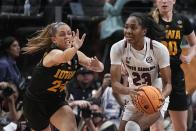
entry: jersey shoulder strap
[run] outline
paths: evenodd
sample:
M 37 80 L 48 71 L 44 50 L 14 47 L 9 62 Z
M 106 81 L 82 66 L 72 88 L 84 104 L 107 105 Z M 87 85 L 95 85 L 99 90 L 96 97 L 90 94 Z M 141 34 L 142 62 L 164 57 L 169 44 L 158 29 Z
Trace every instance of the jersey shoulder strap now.
M 150 38 L 150 49 L 153 50 L 152 38 L 151 40 Z

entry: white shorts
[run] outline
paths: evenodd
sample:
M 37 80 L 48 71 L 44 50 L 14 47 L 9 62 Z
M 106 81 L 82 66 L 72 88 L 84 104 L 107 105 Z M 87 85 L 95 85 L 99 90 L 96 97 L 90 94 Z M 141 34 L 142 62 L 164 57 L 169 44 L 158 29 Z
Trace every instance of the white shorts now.
M 126 104 L 128 105 L 125 105 L 124 112 L 123 113 L 122 120 L 127 121 L 129 121 L 131 118 L 134 119 L 134 117 L 138 117 L 135 115 L 139 113 L 139 112 L 135 106 L 133 105 L 132 101 L 130 101 Z M 169 95 L 165 100 L 165 102 L 160 111 L 161 113 L 161 115 L 164 119 L 165 113 L 167 110 L 169 103 Z

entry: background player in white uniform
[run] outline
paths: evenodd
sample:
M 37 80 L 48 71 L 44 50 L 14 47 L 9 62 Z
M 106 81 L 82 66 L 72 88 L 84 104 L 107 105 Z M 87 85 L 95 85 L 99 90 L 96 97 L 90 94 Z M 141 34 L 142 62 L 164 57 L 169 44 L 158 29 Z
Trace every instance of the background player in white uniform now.
M 127 95 L 133 96 L 137 94 L 136 91 L 138 86 L 145 85 L 152 85 L 162 89 L 162 94 L 165 99 L 171 92 L 171 76 L 169 60 L 169 53 L 166 47 L 165 48 L 162 44 L 154 40 L 158 40 L 162 34 L 162 31 L 156 23 L 150 18 L 146 15 L 141 13 L 134 13 L 129 16 L 126 22 L 124 28 L 124 39 L 116 43 L 112 46 L 110 54 L 111 60 L 111 69 L 112 85 L 114 92 Z M 119 131 L 124 131 L 127 121 L 134 121 L 130 124 L 134 125 L 132 130 L 136 131 L 135 125 L 138 130 L 142 130 L 147 127 L 148 127 L 161 117 L 161 113 L 159 112 L 149 115 L 138 112 L 136 108 L 135 108 L 130 100 L 129 103 L 125 106 L 125 110 L 122 119 L 120 123 Z M 120 83 L 121 73 L 121 64 L 125 64 L 124 65 L 129 75 L 128 82 L 129 80 L 129 87 L 124 86 Z M 159 76 L 159 71 L 161 77 L 163 81 L 163 90 L 161 81 L 162 82 Z M 164 109 L 162 110 L 167 110 L 167 107 Z

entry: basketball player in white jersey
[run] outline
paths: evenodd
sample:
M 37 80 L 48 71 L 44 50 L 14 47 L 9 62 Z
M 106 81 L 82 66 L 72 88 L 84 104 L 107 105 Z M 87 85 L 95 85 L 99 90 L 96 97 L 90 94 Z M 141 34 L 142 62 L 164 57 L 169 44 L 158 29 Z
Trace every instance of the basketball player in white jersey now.
M 111 67 L 112 87 L 115 93 L 122 94 L 132 96 L 128 98 L 129 101 L 125 107 L 125 110 L 123 114 L 122 119 L 120 123 L 119 131 L 141 131 L 148 127 L 152 126 L 156 126 L 157 120 L 164 116 L 164 113 L 167 109 L 168 102 L 165 99 L 165 103 L 161 110 L 161 111 L 149 115 L 139 112 L 136 108 L 132 103 L 133 96 L 137 94 L 137 90 L 139 86 L 146 85 L 151 85 L 156 87 L 160 89 L 164 98 L 168 97 L 172 89 L 171 84 L 171 73 L 170 68 L 169 53 L 166 47 L 157 41 L 163 34 L 162 30 L 159 27 L 153 20 L 146 15 L 141 13 L 132 13 L 128 18 L 125 24 L 124 29 L 124 39 L 116 43 L 112 46 L 110 54 L 111 60 Z M 121 64 L 124 64 L 126 70 L 127 70 L 129 77 L 128 79 L 129 83 L 129 87 L 124 86 L 120 83 L 121 73 Z M 127 121 L 129 123 L 126 125 Z

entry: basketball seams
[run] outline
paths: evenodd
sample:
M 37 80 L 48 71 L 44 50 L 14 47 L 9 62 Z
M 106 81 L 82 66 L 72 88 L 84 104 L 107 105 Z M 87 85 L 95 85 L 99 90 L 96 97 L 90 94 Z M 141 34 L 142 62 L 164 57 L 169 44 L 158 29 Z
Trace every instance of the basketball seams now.
M 161 103 L 160 99 L 162 98 L 161 92 L 155 87 L 151 86 L 144 86 L 140 88 L 142 89 L 138 91 L 138 95 L 134 98 L 136 98 L 133 104 L 134 104 L 137 109 L 138 107 L 138 111 L 140 111 L 147 114 L 151 114 L 157 112 L 160 108 Z M 157 89 L 154 89 L 155 88 Z M 149 107 L 146 107 L 147 106 Z
M 145 91 L 143 91 L 148 99 L 148 100 L 152 106 L 154 111 L 156 112 L 155 108 L 152 102 L 151 101 L 151 100 Z
M 160 100 L 160 94 L 159 96 L 160 93 L 157 88 L 152 88 L 154 92 L 155 92 L 159 99 L 157 100 Z M 160 103 L 159 101 L 159 106 L 157 107 L 160 107 Z
M 137 99 L 138 97 L 137 102 L 137 106 L 141 107 L 140 108 L 139 110 L 142 112 L 144 111 L 140 109 L 142 109 L 142 107 L 140 103 L 138 96 Z
M 157 108 L 157 112 L 158 110 L 161 106 L 160 107 L 161 103 L 160 105 L 160 98 L 163 96 L 160 96 L 160 91 L 158 89 L 151 86 L 150 86 L 152 90 L 155 94 L 154 95 L 156 94 L 156 97 L 159 99 L 157 99 L 159 103 L 155 105 L 158 107 L 156 107 L 153 105 L 156 110 Z
M 146 110 L 144 110 L 142 104 L 140 103 L 139 99 L 138 99 L 138 103 L 140 107 L 144 113 L 148 113 Z M 142 89 L 143 92 L 145 93 Z M 137 97 L 138 98 L 138 97 Z

